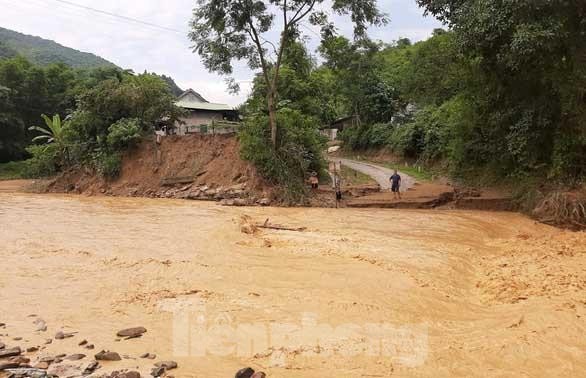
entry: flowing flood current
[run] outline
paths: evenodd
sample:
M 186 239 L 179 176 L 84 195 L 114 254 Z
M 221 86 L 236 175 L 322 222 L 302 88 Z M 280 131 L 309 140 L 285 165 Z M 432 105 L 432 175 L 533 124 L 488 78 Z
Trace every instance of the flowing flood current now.
M 49 370 L 61 376 L 78 376 L 100 350 L 118 352 L 122 361 L 102 361 L 93 376 L 102 376 L 115 370 L 133 369 L 148 377 L 156 361 L 176 361 L 179 367 L 167 373 L 176 377 L 233 377 L 237 370 L 249 366 L 272 377 L 453 377 L 523 377 L 586 376 L 586 234 L 553 229 L 517 214 L 455 211 L 421 211 L 252 208 L 229 208 L 210 203 L 163 200 L 106 198 L 0 193 L 0 324 L 0 346 L 40 349 L 24 353 L 32 366 L 46 356 L 86 354 L 84 359 L 51 364 Z M 118 330 L 140 326 L 148 330 L 140 338 L 126 339 L 117 336 Z M 264 224 L 268 218 L 270 224 L 305 230 L 256 230 L 250 224 Z M 66 339 L 54 339 L 59 331 L 74 334 Z M 139 358 L 146 353 L 156 355 L 155 359 Z

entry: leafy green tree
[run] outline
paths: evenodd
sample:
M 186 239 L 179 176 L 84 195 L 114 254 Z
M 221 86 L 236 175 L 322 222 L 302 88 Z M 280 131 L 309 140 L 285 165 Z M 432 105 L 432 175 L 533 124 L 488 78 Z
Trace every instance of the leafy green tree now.
M 300 34 L 301 23 L 308 19 L 312 24 L 321 26 L 325 34 L 332 32 L 332 26 L 325 11 L 320 7 L 325 0 L 270 0 L 266 1 L 250 0 L 198 0 L 191 26 L 190 38 L 195 44 L 194 50 L 200 55 L 209 70 L 228 75 L 233 73 L 233 60 L 246 60 L 251 68 L 260 70 L 267 89 L 267 104 L 272 145 L 277 148 L 277 106 L 279 99 L 279 82 L 283 60 L 286 52 Z M 382 24 L 387 20 L 378 10 L 375 0 L 334 0 L 331 5 L 333 11 L 339 14 L 350 14 L 355 25 L 355 35 L 364 38 L 368 24 Z M 280 40 L 276 45 L 265 35 L 276 27 L 277 12 L 279 16 Z M 270 61 L 269 47 L 272 51 L 274 60 Z
M 279 84 L 279 98 L 278 109 L 285 108 L 298 110 L 304 114 L 315 117 L 320 120 L 322 124 L 327 124 L 335 119 L 338 115 L 335 102 L 338 98 L 334 89 L 335 80 L 330 70 L 317 68 L 315 60 L 309 53 L 305 45 L 294 41 L 284 55 Z M 258 75 L 254 80 L 252 93 L 247 101 L 244 114 L 269 114 L 266 102 L 268 91 L 263 78 Z
M 303 114 L 299 111 L 288 108 L 283 108 L 276 112 L 280 126 L 278 136 L 277 149 L 266 148 L 270 133 L 268 116 L 264 114 L 258 114 L 248 118 L 239 135 L 241 143 L 241 153 L 243 158 L 254 163 L 261 174 L 280 189 L 284 200 L 293 203 L 297 203 L 304 198 L 305 186 L 304 180 L 309 171 L 322 172 L 324 165 L 322 153 L 326 141 L 318 132 L 318 119 Z
M 361 121 L 368 124 L 390 122 L 393 117 L 403 106 L 398 89 L 384 77 L 384 66 L 382 61 L 379 57 L 383 44 L 369 41 L 360 41 L 353 43 L 343 37 L 334 37 L 324 40 L 319 49 L 325 60 L 324 65 L 334 71 L 336 86 L 335 90 L 342 95 L 345 103 L 345 116 L 350 114 L 360 116 Z
M 455 33 L 459 49 L 477 64 L 479 73 L 475 90 L 475 111 L 486 121 L 476 126 L 476 135 L 482 135 L 495 146 L 485 159 L 490 162 L 498 162 L 504 169 L 521 173 L 537 172 L 549 168 L 551 175 L 578 177 L 586 175 L 586 108 L 584 104 L 586 81 L 586 4 L 582 1 L 551 0 L 530 0 L 510 1 L 504 0 L 417 0 L 428 11 L 449 25 Z
M 11 97 L 12 89 L 0 85 L 0 162 L 4 162 L 19 159 L 23 157 L 25 152 L 24 149 L 26 145 L 25 138 L 25 128 L 24 123 L 17 113 Z
M 419 42 L 409 49 L 408 63 L 402 74 L 399 86 L 402 90 L 404 96 L 410 101 L 422 105 L 440 105 L 463 91 L 467 85 L 471 84 L 471 73 L 470 62 L 461 55 L 455 40 L 455 34 L 450 32 L 436 32 L 433 37 L 423 42 Z

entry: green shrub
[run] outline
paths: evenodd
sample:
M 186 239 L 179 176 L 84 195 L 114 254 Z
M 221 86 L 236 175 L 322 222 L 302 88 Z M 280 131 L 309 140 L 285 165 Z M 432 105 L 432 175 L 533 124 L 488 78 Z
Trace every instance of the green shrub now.
M 93 154 L 93 163 L 96 170 L 102 177 L 109 178 L 114 178 L 118 177 L 121 171 L 122 165 L 122 158 L 120 153 L 116 152 L 107 152 L 99 151 Z
M 46 177 L 54 175 L 58 171 L 59 167 L 58 163 L 59 159 L 59 151 L 56 144 L 50 144 L 46 145 L 35 145 L 29 146 L 26 150 L 32 157 L 26 161 L 25 176 L 33 178 Z
M 281 189 L 283 197 L 286 202 L 295 203 L 301 201 L 306 193 L 305 184 L 305 178 L 310 171 L 321 172 L 325 165 L 322 155 L 325 141 L 318 131 L 318 121 L 312 117 L 306 116 L 296 110 L 286 108 L 280 110 L 277 115 L 279 128 L 278 137 L 278 146 L 275 150 L 271 144 L 269 122 L 268 117 L 264 115 L 250 117 L 246 122 L 239 136 L 241 144 L 241 154 L 244 159 L 252 162 L 257 168 L 261 175 Z
M 27 168 L 28 166 L 27 161 L 12 161 L 14 162 L 0 163 L 0 180 L 13 180 L 25 178 L 27 177 Z
M 366 124 L 356 127 L 347 128 L 340 133 L 339 138 L 343 141 L 345 145 L 355 150 L 362 150 L 374 148 L 383 148 L 387 143 L 387 141 L 393 133 L 394 127 L 392 123 L 379 123 L 372 125 Z
M 108 146 L 115 150 L 121 150 L 135 144 L 141 137 L 141 130 L 140 121 L 135 118 L 130 119 L 122 119 L 111 125 L 108 130 L 109 132 L 107 138 Z
M 413 158 L 417 157 L 422 153 L 424 148 L 425 132 L 424 127 L 420 121 L 416 119 L 416 121 L 395 127 L 392 133 L 388 139 L 388 143 L 392 150 L 397 153 L 406 157 Z

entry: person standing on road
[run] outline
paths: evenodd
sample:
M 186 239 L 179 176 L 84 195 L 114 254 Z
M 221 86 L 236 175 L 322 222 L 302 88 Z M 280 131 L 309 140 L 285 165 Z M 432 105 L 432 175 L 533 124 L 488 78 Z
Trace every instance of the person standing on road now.
M 402 199 L 400 191 L 402 180 L 401 176 L 399 175 L 397 170 L 394 170 L 394 174 L 391 176 L 390 180 L 392 185 L 391 186 L 391 191 L 392 191 L 394 195 L 394 199 Z

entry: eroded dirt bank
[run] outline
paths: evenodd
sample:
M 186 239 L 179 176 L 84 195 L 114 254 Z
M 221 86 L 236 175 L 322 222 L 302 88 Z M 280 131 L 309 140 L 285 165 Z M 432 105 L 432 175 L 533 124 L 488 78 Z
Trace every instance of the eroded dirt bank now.
M 48 192 L 135 197 L 172 198 L 205 200 L 241 199 L 251 204 L 270 201 L 272 196 L 271 188 L 265 184 L 251 164 L 242 160 L 240 156 L 240 147 L 236 137 L 229 135 L 195 135 L 163 137 L 160 143 L 150 139 L 143 140 L 139 145 L 127 151 L 124 156 L 119 177 L 113 180 L 108 180 L 100 177 L 93 171 L 82 169 L 73 169 L 60 175 L 48 185 Z
M 243 208 L 228 208 L 200 202 L 124 198 L 17 195 L 0 193 L 0 293 L 1 344 L 26 348 L 40 346 L 43 350 L 24 354 L 34 362 L 46 355 L 83 353 L 89 355 L 78 362 L 64 361 L 70 365 L 90 363 L 94 353 L 77 344 L 84 339 L 95 345 L 95 352 L 106 348 L 128 358 L 118 362 L 103 362 L 98 374 L 125 368 L 137 369 L 147 377 L 155 361 L 175 360 L 180 368 L 169 373 L 177 377 L 229 377 L 246 365 L 266 372 L 269 377 L 504 376 L 583 376 L 586 372 L 586 322 L 586 234 L 553 229 L 516 214 L 475 212 Z M 262 230 L 256 234 L 241 233 L 240 219 L 245 215 L 262 224 L 268 217 L 272 223 L 307 228 L 304 232 Z M 149 331 L 141 338 L 116 341 L 117 330 L 142 325 Z M 71 338 L 44 343 L 59 331 L 78 332 Z M 47 331 L 37 331 L 32 313 L 46 321 Z M 248 323 L 257 326 L 251 341 L 241 332 Z M 158 355 L 154 361 L 138 357 L 148 352 Z

